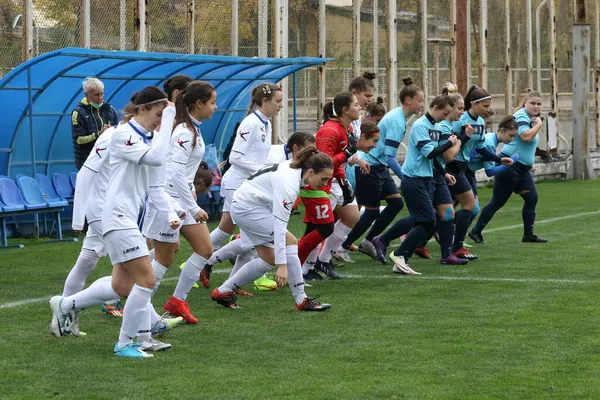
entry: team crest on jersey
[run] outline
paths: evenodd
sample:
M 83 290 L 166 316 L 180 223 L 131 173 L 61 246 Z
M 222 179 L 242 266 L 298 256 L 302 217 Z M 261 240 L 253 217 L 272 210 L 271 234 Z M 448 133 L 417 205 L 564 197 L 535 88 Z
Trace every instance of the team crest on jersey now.
M 263 143 L 266 141 L 266 134 L 263 133 L 261 136 L 261 139 Z
M 131 135 L 127 141 L 125 141 L 125 145 L 128 146 L 132 146 L 137 142 L 132 142 L 131 137 L 132 139 Z
M 432 141 L 437 142 L 438 142 L 442 133 L 441 131 L 437 130 L 430 129 L 429 132 L 429 136 Z
M 241 138 L 245 141 L 247 141 L 246 137 L 244 136 L 246 135 L 250 133 L 251 132 L 241 132 L 241 130 L 239 134 Z
M 185 149 L 185 148 L 184 144 L 189 142 L 189 140 L 183 141 L 180 139 L 179 138 L 177 142 L 179 146 Z
M 291 211 L 291 207 L 292 203 L 290 202 L 285 201 L 287 200 L 283 200 L 282 205 L 283 203 L 283 207 L 288 211 Z
M 107 149 L 105 148 L 96 147 L 95 150 L 96 153 L 101 160 L 102 158 L 102 157 L 100 153 L 101 151 L 105 151 Z

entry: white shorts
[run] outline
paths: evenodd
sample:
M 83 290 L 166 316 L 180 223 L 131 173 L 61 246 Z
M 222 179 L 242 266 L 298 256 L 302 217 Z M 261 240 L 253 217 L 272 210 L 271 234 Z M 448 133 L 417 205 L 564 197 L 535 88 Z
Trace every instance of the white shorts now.
M 330 194 L 330 200 L 331 206 L 334 211 L 337 206 L 342 207 L 344 202 L 342 189 L 337 181 L 333 179 Z M 351 202 L 346 205 L 352 205 L 357 206 L 356 198 Z
M 114 230 L 105 234 L 104 237 L 112 265 L 132 260 L 141 257 L 148 256 L 149 252 L 144 238 L 138 229 L 124 229 L 122 230 Z
M 231 216 L 236 222 L 240 229 L 240 238 L 243 249 L 250 249 L 256 246 L 274 247 L 274 218 L 271 212 L 264 207 L 260 206 L 244 206 L 234 201 L 231 208 Z
M 235 191 L 234 189 L 225 189 L 222 185 L 221 187 L 221 193 L 220 191 L 221 196 L 224 200 L 222 211 L 223 212 L 230 212 L 231 206 L 231 205 Z
M 142 230 L 143 235 L 147 238 L 167 243 L 176 243 L 179 238 L 179 229 L 173 230 L 169 225 L 168 215 L 161 213 L 154 207 L 149 204 L 146 213 Z M 188 225 L 192 225 L 197 223 L 188 211 L 186 213 L 186 217 L 182 222 L 182 226 Z
M 88 225 L 88 229 L 85 238 L 84 237 L 82 248 L 93 251 L 97 254 L 98 257 L 102 257 L 107 254 L 106 243 L 102 234 L 102 221 L 95 221 Z

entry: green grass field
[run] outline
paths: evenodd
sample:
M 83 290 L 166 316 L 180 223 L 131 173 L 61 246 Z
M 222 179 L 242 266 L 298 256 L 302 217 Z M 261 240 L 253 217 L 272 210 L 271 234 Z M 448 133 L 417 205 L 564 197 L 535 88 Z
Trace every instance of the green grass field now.
M 199 326 L 181 326 L 162 337 L 174 347 L 147 360 L 121 360 L 111 354 L 121 322 L 118 318 L 104 316 L 98 308 L 85 310 L 81 318 L 82 329 L 89 334 L 84 338 L 64 337 L 58 340 L 47 331 L 51 315 L 46 299 L 60 293 L 65 279 L 80 250 L 81 242 L 45 244 L 25 239 L 26 249 L 0 250 L 0 333 L 0 398 L 107 398 L 306 399 L 540 399 L 600 399 L 600 316 L 598 305 L 600 274 L 596 259 L 600 234 L 600 181 L 538 184 L 539 198 L 536 233 L 551 240 L 546 244 L 521 244 L 521 197 L 513 196 L 484 232 L 488 244 L 476 246 L 471 250 L 482 258 L 464 267 L 439 266 L 439 246 L 429 243 L 434 260 L 415 260 L 410 264 L 424 275 L 420 277 L 392 275 L 390 266 L 384 266 L 360 254 L 352 256 L 357 261 L 338 270 L 346 279 L 313 284 L 306 292 L 334 305 L 327 313 L 296 313 L 289 289 L 239 299 L 240 310 L 227 310 L 211 302 L 209 290 L 195 288 L 189 298 L 191 309 L 200 320 Z M 158 311 L 174 288 L 179 269 L 171 268 L 153 301 Z M 110 272 L 109 260 L 104 258 L 87 283 Z M 291 230 L 299 236 L 303 229 L 300 217 L 292 218 Z M 186 243 L 176 257 L 176 266 L 191 254 Z M 490 188 L 480 192 L 482 205 L 491 197 Z M 213 286 L 227 277 L 223 271 L 213 277 Z M 10 303 L 36 298 L 23 306 Z

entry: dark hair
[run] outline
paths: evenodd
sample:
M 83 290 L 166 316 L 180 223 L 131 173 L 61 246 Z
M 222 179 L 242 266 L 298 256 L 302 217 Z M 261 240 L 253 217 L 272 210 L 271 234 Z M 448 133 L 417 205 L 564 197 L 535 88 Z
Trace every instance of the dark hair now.
M 529 88 L 525 90 L 527 90 L 527 93 L 524 98 L 522 103 L 522 107 L 524 107 L 527 100 L 531 98 L 536 97 L 542 98 L 542 94 L 538 91 Z
M 319 152 L 315 146 L 309 146 L 304 149 L 297 155 L 295 159 L 290 165 L 291 168 L 297 169 L 301 168 L 304 170 L 312 169 L 318 171 L 328 168 L 333 169 L 333 161 L 331 157 L 325 153 Z
M 503 117 L 501 121 L 499 122 L 498 129 L 517 130 L 518 128 L 515 118 L 512 114 L 506 115 L 508 116 Z
M 170 101 L 173 101 L 173 94 L 174 90 L 179 90 L 181 91 L 186 88 L 189 83 L 193 81 L 191 77 L 182 74 L 178 74 L 168 79 L 163 83 L 163 87 Z
M 282 91 L 282 89 L 277 85 L 270 83 L 262 83 L 252 89 L 251 96 L 251 101 L 246 116 L 250 114 L 254 111 L 254 107 L 258 107 L 262 106 L 262 102 L 266 97 L 267 101 L 272 99 L 276 91 Z
M 145 106 L 146 109 L 150 110 L 155 104 L 164 102 L 166 103 L 168 99 L 166 93 L 157 86 L 148 86 L 140 91 L 133 94 L 131 98 L 131 102 L 135 105 L 135 114 L 137 115 L 140 106 Z
M 202 161 L 195 175 L 194 181 L 194 185 L 202 183 L 207 189 L 211 187 L 213 178 L 210 170 L 206 161 Z
M 337 94 L 332 101 L 327 102 L 323 108 L 323 123 L 324 123 L 333 118 L 339 118 L 342 114 L 344 107 L 350 107 L 355 97 L 352 93 L 348 92 L 342 92 Z
M 382 97 L 377 97 L 376 101 L 371 103 L 367 106 L 367 113 L 372 116 L 383 116 L 385 115 L 387 111 L 384 105 L 384 101 Z
M 126 104 L 123 110 L 123 113 L 124 117 L 130 116 L 135 114 L 136 106 L 133 102 L 130 102 Z
M 209 101 L 215 89 L 212 84 L 204 81 L 192 81 L 186 88 L 181 91 L 177 97 L 176 106 L 175 126 L 185 123 L 190 130 L 194 133 L 193 137 L 192 148 L 196 147 L 198 132 L 188 113 L 194 108 L 196 103 L 199 99 L 203 104 Z
M 484 117 L 485 118 L 492 116 L 494 116 L 496 114 L 494 110 L 490 108 L 486 113 Z
M 413 84 L 412 77 L 408 76 L 401 78 L 405 86 L 400 90 L 399 98 L 402 105 L 407 97 L 414 98 L 419 92 L 423 92 L 421 88 Z
M 453 107 L 454 105 L 454 100 L 450 97 L 446 95 L 437 95 L 432 101 L 429 106 L 430 109 L 435 107 L 439 109 L 443 109 L 449 106 Z
M 472 107 L 472 102 L 491 96 L 488 91 L 476 85 L 472 85 L 469 89 L 464 97 L 465 110 L 468 110 Z
M 307 142 L 314 143 L 316 142 L 316 138 L 313 134 L 306 132 L 299 131 L 294 133 L 288 138 L 287 145 L 288 151 L 292 151 L 294 145 L 299 146 L 304 146 Z
M 348 91 L 351 92 L 355 90 L 358 92 L 366 91 L 369 88 L 374 88 L 374 84 L 372 80 L 376 78 L 376 73 L 372 72 L 364 72 L 361 76 L 355 77 L 350 83 L 348 87 Z
M 367 139 L 380 132 L 380 130 L 377 125 L 373 122 L 367 121 L 361 123 L 361 135 L 364 134 Z

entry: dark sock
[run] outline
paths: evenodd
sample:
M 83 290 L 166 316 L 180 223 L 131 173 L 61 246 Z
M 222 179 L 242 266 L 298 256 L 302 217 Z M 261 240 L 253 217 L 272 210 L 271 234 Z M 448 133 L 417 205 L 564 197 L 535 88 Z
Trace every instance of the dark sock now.
M 394 255 L 399 256 L 403 256 L 406 261 L 411 258 L 415 250 L 428 234 L 427 230 L 421 225 L 419 225 L 410 230 L 410 231 L 405 239 L 399 247 L 394 251 Z
M 413 218 L 409 216 L 401 219 L 395 222 L 380 238 L 383 244 L 388 245 L 392 241 L 396 239 L 409 232 L 413 228 L 414 224 Z
M 448 220 L 450 221 L 443 220 L 445 221 L 439 221 L 438 225 L 439 239 L 439 243 L 441 251 L 441 258 L 447 258 L 451 253 L 451 248 L 453 239 L 454 229 L 454 220 Z
M 368 230 L 371 225 L 378 217 L 381 212 L 377 209 L 366 209 L 362 215 L 357 223 L 352 230 L 348 235 L 342 246 L 347 249 L 350 246 L 364 234 Z
M 455 232 L 454 243 L 452 249 L 454 251 L 456 251 L 463 247 L 463 243 L 468 230 L 473 212 L 465 209 L 461 209 L 455 213 Z
M 522 210 L 522 215 L 524 227 L 524 236 L 532 236 L 534 235 L 533 231 L 536 215 L 535 210 L 536 209 L 532 210 L 529 208 L 524 206 Z
M 376 220 L 368 234 L 367 233 L 366 239 L 370 241 L 375 237 L 382 233 L 394 219 L 397 215 L 403 208 L 403 202 L 401 198 L 394 198 L 388 200 L 388 204 L 386 207 Z

